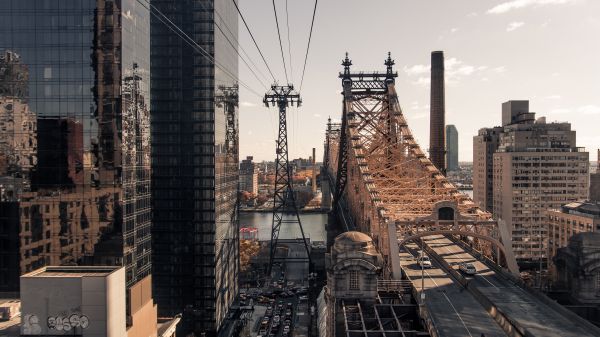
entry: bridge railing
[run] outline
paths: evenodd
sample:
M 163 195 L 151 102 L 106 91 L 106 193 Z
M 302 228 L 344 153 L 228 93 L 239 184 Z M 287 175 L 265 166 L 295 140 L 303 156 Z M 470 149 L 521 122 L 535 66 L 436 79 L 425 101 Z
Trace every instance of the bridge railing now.
M 410 292 L 412 287 L 412 282 L 409 280 L 397 280 L 385 279 L 377 280 L 377 290 L 387 292 L 399 292 L 403 293 L 406 292 Z

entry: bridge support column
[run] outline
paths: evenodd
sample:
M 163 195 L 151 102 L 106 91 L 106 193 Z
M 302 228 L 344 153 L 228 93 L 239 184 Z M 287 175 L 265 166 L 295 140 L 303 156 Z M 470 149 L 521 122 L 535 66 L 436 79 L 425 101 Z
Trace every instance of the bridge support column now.
M 519 278 L 520 276 L 519 268 L 512 248 L 512 243 L 511 236 L 505 222 L 501 219 L 498 219 L 498 226 L 501 237 L 501 240 L 504 247 L 504 252 L 508 268 L 511 273 Z
M 402 276 L 399 258 L 399 250 L 397 232 L 396 226 L 395 222 L 391 221 L 387 225 L 388 229 L 389 245 L 389 262 L 391 265 L 393 279 L 400 280 Z
M 321 208 L 328 211 L 331 210 L 332 204 L 332 200 L 331 189 L 328 181 L 327 180 L 322 178 L 321 183 L 321 189 L 322 195 L 321 204 Z M 322 172 L 321 177 L 323 177 L 323 173 Z

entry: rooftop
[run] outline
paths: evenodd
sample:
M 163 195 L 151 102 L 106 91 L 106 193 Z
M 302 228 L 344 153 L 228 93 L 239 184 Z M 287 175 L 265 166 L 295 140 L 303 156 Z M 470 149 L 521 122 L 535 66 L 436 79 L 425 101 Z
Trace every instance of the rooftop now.
M 600 204 L 596 202 L 586 201 L 577 201 L 579 202 L 574 202 L 566 204 L 561 207 L 561 211 L 564 213 L 573 214 L 596 218 L 596 217 L 600 217 Z
M 20 300 L 17 298 L 0 298 L 0 308 L 5 308 L 10 307 L 14 308 L 15 312 L 11 311 L 10 318 L 4 320 L 0 319 L 0 337 L 16 337 L 20 336 L 20 325 L 21 321 L 20 310 Z M 5 311 L 0 312 L 0 317 L 2 317 L 2 313 L 9 313 Z
M 106 276 L 123 267 L 119 266 L 47 266 L 21 276 L 26 278 L 33 277 L 95 277 Z

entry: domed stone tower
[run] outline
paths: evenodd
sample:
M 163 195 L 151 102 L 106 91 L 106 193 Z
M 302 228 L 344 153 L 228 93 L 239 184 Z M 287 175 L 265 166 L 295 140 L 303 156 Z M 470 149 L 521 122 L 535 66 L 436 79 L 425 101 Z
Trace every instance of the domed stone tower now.
M 377 251 L 370 236 L 361 232 L 351 231 L 339 235 L 335 239 L 327 266 L 328 276 L 328 289 L 333 297 L 337 299 L 354 299 L 365 300 L 369 299 L 374 300 L 377 296 L 377 275 L 381 267 L 382 261 L 382 257 Z
M 327 283 L 325 290 L 325 297 L 327 305 L 328 319 L 327 326 L 328 336 L 335 336 L 336 324 L 336 315 L 340 314 L 340 304 L 353 302 L 374 303 L 377 297 L 377 278 L 382 266 L 382 256 L 378 252 L 370 235 L 355 231 L 351 231 L 338 235 L 335 239 L 331 251 L 326 257 Z M 339 321 L 343 322 L 342 316 Z

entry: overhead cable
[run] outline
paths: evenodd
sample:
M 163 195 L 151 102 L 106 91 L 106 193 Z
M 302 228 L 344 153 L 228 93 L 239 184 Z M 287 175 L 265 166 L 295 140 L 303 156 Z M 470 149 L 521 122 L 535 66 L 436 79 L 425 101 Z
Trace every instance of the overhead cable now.
M 148 2 L 148 0 L 142 0 L 151 7 L 147 7 L 141 0 L 137 0 L 137 2 L 149 11 L 151 15 L 155 17 L 164 24 L 172 31 L 181 38 L 185 42 L 193 48 L 200 53 L 218 68 L 226 75 L 247 89 L 251 92 L 259 97 L 263 97 L 244 82 L 243 82 L 235 75 L 228 70 L 203 48 L 184 32 L 165 15 L 153 5 Z
M 288 77 L 286 64 L 284 55 L 283 50 L 280 32 L 278 21 L 278 18 L 275 4 L 275 0 L 272 0 L 272 2 L 274 13 L 276 24 L 279 42 L 280 46 L 281 54 L 284 70 L 286 81 L 288 84 L 290 83 Z
M 313 29 L 316 12 L 317 8 L 318 0 L 315 0 L 315 3 L 312 18 L 309 36 L 306 52 L 305 57 L 304 63 L 301 80 L 299 91 L 301 91 L 303 83 L 306 68 L 308 56 L 310 45 Z
M 286 20 L 287 30 L 288 50 L 289 59 L 290 73 L 290 77 L 292 81 L 292 83 L 294 82 L 293 71 L 292 59 L 291 52 L 290 33 L 289 17 L 288 6 L 288 0 L 286 0 L 285 8 L 286 10 Z
M 265 90 L 268 90 L 268 86 L 264 84 L 264 83 L 250 66 L 245 59 L 239 52 L 237 46 L 239 45 L 236 40 L 236 44 L 233 43 L 221 28 L 213 16 L 213 21 L 215 25 L 231 46 L 239 57 L 244 63 L 248 68 L 254 76 L 261 84 Z M 206 13 L 210 13 L 210 11 L 206 8 L 202 2 L 198 2 L 202 8 Z
M 251 31 L 244 17 L 235 0 L 232 0 L 244 24 L 254 43 L 266 66 L 268 70 L 271 75 L 274 82 L 276 82 L 275 76 L 273 74 L 266 60 Z

